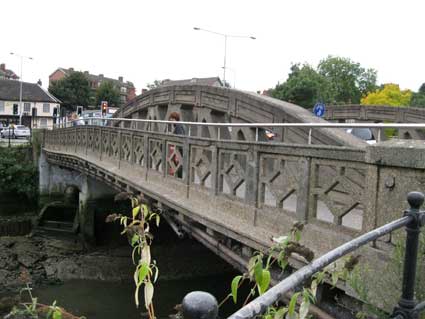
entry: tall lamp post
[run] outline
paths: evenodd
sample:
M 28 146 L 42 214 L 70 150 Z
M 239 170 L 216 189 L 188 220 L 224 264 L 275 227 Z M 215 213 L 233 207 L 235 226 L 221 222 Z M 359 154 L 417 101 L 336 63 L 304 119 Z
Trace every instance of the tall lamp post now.
M 33 60 L 33 58 L 31 57 L 21 55 L 15 52 L 11 52 L 10 55 L 13 55 L 18 57 L 19 59 L 20 57 L 20 84 L 19 103 L 19 123 L 21 126 L 22 122 L 22 113 L 23 115 L 22 108 L 22 84 L 23 86 L 22 78 L 23 60 L 25 58 L 31 60 Z
M 223 84 L 226 85 L 226 67 L 227 49 L 227 38 L 245 38 L 254 40 L 257 39 L 253 36 L 242 35 L 238 35 L 226 34 L 214 31 L 204 29 L 197 27 L 192 28 L 197 31 L 203 31 L 218 35 L 224 37 L 224 64 L 222 68 L 223 68 Z

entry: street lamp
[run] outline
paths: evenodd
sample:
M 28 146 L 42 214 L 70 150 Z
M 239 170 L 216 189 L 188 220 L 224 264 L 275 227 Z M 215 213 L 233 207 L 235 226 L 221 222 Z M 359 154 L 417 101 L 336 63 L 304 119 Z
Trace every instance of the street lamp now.
M 22 122 L 22 84 L 22 78 L 23 60 L 25 58 L 30 60 L 34 60 L 33 59 L 32 57 L 24 56 L 14 52 L 11 52 L 10 55 L 14 55 L 20 58 L 20 84 L 19 109 L 19 123 L 21 126 Z
M 226 65 L 227 47 L 227 38 L 245 38 L 254 40 L 257 39 L 253 36 L 240 35 L 236 35 L 226 34 L 214 31 L 204 29 L 197 27 L 193 27 L 194 30 L 199 31 L 203 31 L 211 33 L 225 37 L 224 38 L 224 66 L 222 67 L 223 69 L 223 82 L 224 86 L 226 82 Z

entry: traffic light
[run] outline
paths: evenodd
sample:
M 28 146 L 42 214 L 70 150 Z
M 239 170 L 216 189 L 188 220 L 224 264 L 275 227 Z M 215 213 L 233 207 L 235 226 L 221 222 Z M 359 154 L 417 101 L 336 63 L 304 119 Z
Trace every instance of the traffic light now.
M 13 115 L 18 115 L 19 111 L 18 113 L 18 104 L 13 104 Z
M 82 115 L 83 107 L 81 106 L 77 106 L 77 114 L 80 118 Z
M 101 104 L 101 108 L 102 116 L 106 116 L 108 111 L 108 102 L 106 101 L 102 101 Z

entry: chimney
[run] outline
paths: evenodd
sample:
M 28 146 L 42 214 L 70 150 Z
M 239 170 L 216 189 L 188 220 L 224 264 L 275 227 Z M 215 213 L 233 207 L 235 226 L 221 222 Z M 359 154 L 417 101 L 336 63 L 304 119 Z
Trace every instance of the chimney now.
M 87 75 L 90 73 L 88 71 L 84 71 L 84 74 Z
M 144 93 L 148 92 L 148 89 L 144 88 L 142 88 L 141 93 L 141 94 L 145 94 Z
M 99 78 L 103 78 L 105 76 L 103 74 L 99 74 Z
M 123 77 L 121 76 L 119 76 L 118 80 L 121 82 L 123 82 Z
M 39 86 L 42 86 L 42 82 L 40 78 L 37 83 Z
M 1 64 L 0 65 L 0 70 L 5 71 L 6 69 L 6 67 L 4 63 L 3 63 Z

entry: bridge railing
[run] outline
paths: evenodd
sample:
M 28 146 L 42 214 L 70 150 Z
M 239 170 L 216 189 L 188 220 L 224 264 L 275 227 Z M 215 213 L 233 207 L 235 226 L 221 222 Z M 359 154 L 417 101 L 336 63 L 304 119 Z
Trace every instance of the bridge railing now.
M 277 302 L 281 301 L 282 297 L 289 293 L 316 273 L 340 258 L 381 237 L 405 226 L 407 233 L 402 286 L 402 293 L 398 305 L 394 308 L 391 318 L 404 319 L 417 319 L 419 313 L 425 310 L 425 301 L 418 304 L 415 300 L 415 289 L 416 267 L 418 254 L 419 236 L 420 229 L 425 223 L 425 211 L 419 211 L 424 201 L 424 194 L 417 192 L 410 192 L 407 198 L 410 208 L 404 212 L 404 217 L 373 230 L 354 239 L 332 250 L 316 259 L 310 264 L 298 270 L 283 280 L 230 316 L 228 319 L 247 319 L 254 318 L 266 312 L 268 308 Z M 183 300 L 183 314 L 184 318 L 194 318 L 192 314 L 196 313 L 198 318 L 215 319 L 218 312 L 217 305 L 215 299 L 202 292 L 194 292 L 187 295 Z
M 252 137 L 248 140 L 273 142 L 274 140 L 279 141 L 279 139 L 274 139 L 278 134 L 272 130 L 279 128 L 285 128 L 289 129 L 294 128 L 303 129 L 307 130 L 307 144 L 312 144 L 314 129 L 322 129 L 337 128 L 346 130 L 356 128 L 360 128 L 377 129 L 376 141 L 380 142 L 381 138 L 382 130 L 390 128 L 397 129 L 425 129 L 425 124 L 421 123 L 218 123 L 196 122 L 181 121 L 179 122 L 163 120 L 133 119 L 123 118 L 90 118 L 86 119 L 82 119 L 62 122 L 56 125 L 55 128 L 64 128 L 82 125 L 101 126 L 112 126 L 117 125 L 126 128 L 149 130 L 154 130 L 154 126 L 159 132 L 171 133 L 173 125 L 178 124 L 187 127 L 186 135 L 191 136 L 199 135 L 198 128 L 206 128 L 213 131 L 208 133 L 218 139 L 229 139 L 229 132 L 234 128 L 247 128 L 253 130 Z

